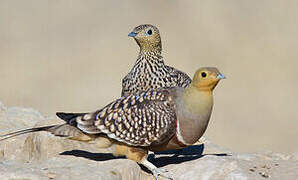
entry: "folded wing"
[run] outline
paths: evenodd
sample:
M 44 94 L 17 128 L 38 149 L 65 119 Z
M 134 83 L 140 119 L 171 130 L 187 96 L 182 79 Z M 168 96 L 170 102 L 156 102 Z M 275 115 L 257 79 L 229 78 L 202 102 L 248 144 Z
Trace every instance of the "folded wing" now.
M 175 105 L 170 90 L 161 90 L 157 91 L 150 91 L 141 93 L 138 95 L 132 95 L 127 97 L 123 97 L 111 103 L 102 109 L 93 113 L 86 114 L 76 117 L 77 128 L 88 134 L 98 134 L 103 133 L 107 135 L 108 137 L 133 146 L 149 146 L 153 143 L 158 144 L 162 143 L 170 139 L 175 133 L 176 122 Z

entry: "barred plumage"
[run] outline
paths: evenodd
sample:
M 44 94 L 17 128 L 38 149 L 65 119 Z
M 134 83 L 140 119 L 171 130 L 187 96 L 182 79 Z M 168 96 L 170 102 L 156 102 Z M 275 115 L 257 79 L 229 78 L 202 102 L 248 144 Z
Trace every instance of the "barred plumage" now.
M 133 36 L 140 48 L 139 56 L 135 64 L 131 70 L 124 78 L 122 81 L 122 96 L 129 96 L 127 95 L 138 93 L 138 92 L 151 90 L 163 87 L 176 87 L 176 86 L 185 88 L 192 82 L 188 75 L 172 67 L 165 65 L 162 55 L 161 56 L 162 47 L 160 35 L 158 30 L 155 26 L 146 24 L 148 25 L 141 25 L 135 28 L 128 36 Z M 151 34 L 148 34 L 148 31 L 151 31 Z
M 123 97 L 111 103 L 102 109 L 93 113 L 89 114 L 88 118 L 85 118 L 86 115 L 77 117 L 78 128 L 82 130 L 83 132 L 91 134 L 104 133 L 109 137 L 118 141 L 134 146 L 148 146 L 152 143 L 158 144 L 171 137 L 175 130 L 175 122 L 176 118 L 175 113 L 175 103 L 170 96 L 170 90 L 154 91 L 144 92 L 138 95 L 132 95 L 127 97 Z

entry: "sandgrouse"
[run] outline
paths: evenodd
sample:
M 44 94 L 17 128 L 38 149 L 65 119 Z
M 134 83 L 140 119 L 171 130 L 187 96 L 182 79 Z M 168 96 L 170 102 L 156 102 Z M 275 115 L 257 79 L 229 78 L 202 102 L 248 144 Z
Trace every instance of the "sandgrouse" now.
M 100 110 L 90 113 L 57 113 L 57 116 L 64 120 L 65 124 L 33 128 L 19 131 L 0 136 L 0 140 L 2 140 L 26 133 L 40 131 L 47 131 L 57 136 L 62 136 L 74 140 L 82 141 L 89 143 L 96 144 L 98 148 L 102 148 L 113 147 L 115 156 L 124 156 L 145 166 L 152 172 L 157 180 L 159 175 L 171 178 L 166 171 L 158 168 L 147 160 L 148 151 L 154 152 L 175 149 L 181 149 L 195 143 L 204 133 L 208 125 L 213 105 L 213 90 L 220 80 L 226 78 L 215 68 L 211 67 L 207 67 L 197 70 L 189 87 L 185 88 L 180 87 L 162 88 L 148 91 L 133 95 L 124 96 L 112 102 Z
M 133 37 L 139 46 L 140 48 L 139 55 L 137 59 L 135 64 L 131 70 L 124 78 L 122 81 L 122 96 L 126 96 L 137 93 L 143 91 L 153 90 L 162 87 L 186 87 L 190 84 L 191 80 L 188 75 L 172 67 L 165 65 L 162 55 L 162 47 L 160 34 L 158 29 L 152 25 L 146 24 L 135 27 L 133 30 L 128 36 Z

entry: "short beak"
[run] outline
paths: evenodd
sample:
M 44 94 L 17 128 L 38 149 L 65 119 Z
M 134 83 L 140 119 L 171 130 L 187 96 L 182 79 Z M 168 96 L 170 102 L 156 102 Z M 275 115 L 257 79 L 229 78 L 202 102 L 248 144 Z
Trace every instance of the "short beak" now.
M 218 74 L 217 77 L 219 79 L 226 79 L 226 77 L 222 74 Z
M 127 35 L 130 37 L 135 37 L 137 34 L 138 33 L 132 32 L 131 32 Z

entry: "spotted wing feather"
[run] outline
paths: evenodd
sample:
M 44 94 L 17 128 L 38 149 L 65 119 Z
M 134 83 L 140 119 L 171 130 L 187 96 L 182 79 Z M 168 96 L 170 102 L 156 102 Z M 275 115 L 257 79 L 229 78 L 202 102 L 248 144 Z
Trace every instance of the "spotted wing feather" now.
M 154 142 L 154 144 L 159 144 L 169 139 L 174 135 L 176 123 L 175 104 L 169 90 L 163 90 L 161 91 L 150 91 L 141 93 L 138 95 L 131 95 L 127 97 L 123 97 L 111 103 L 104 108 L 92 114 L 86 115 L 77 120 L 78 128 L 87 133 L 104 133 L 109 137 L 118 141 L 134 146 L 148 146 Z
M 174 87 L 176 86 L 185 88 L 188 87 L 192 80 L 191 79 L 187 74 L 174 68 L 170 66 L 166 66 L 168 70 L 169 74 L 168 72 L 169 78 L 170 78 L 174 80 L 174 84 L 169 87 Z

